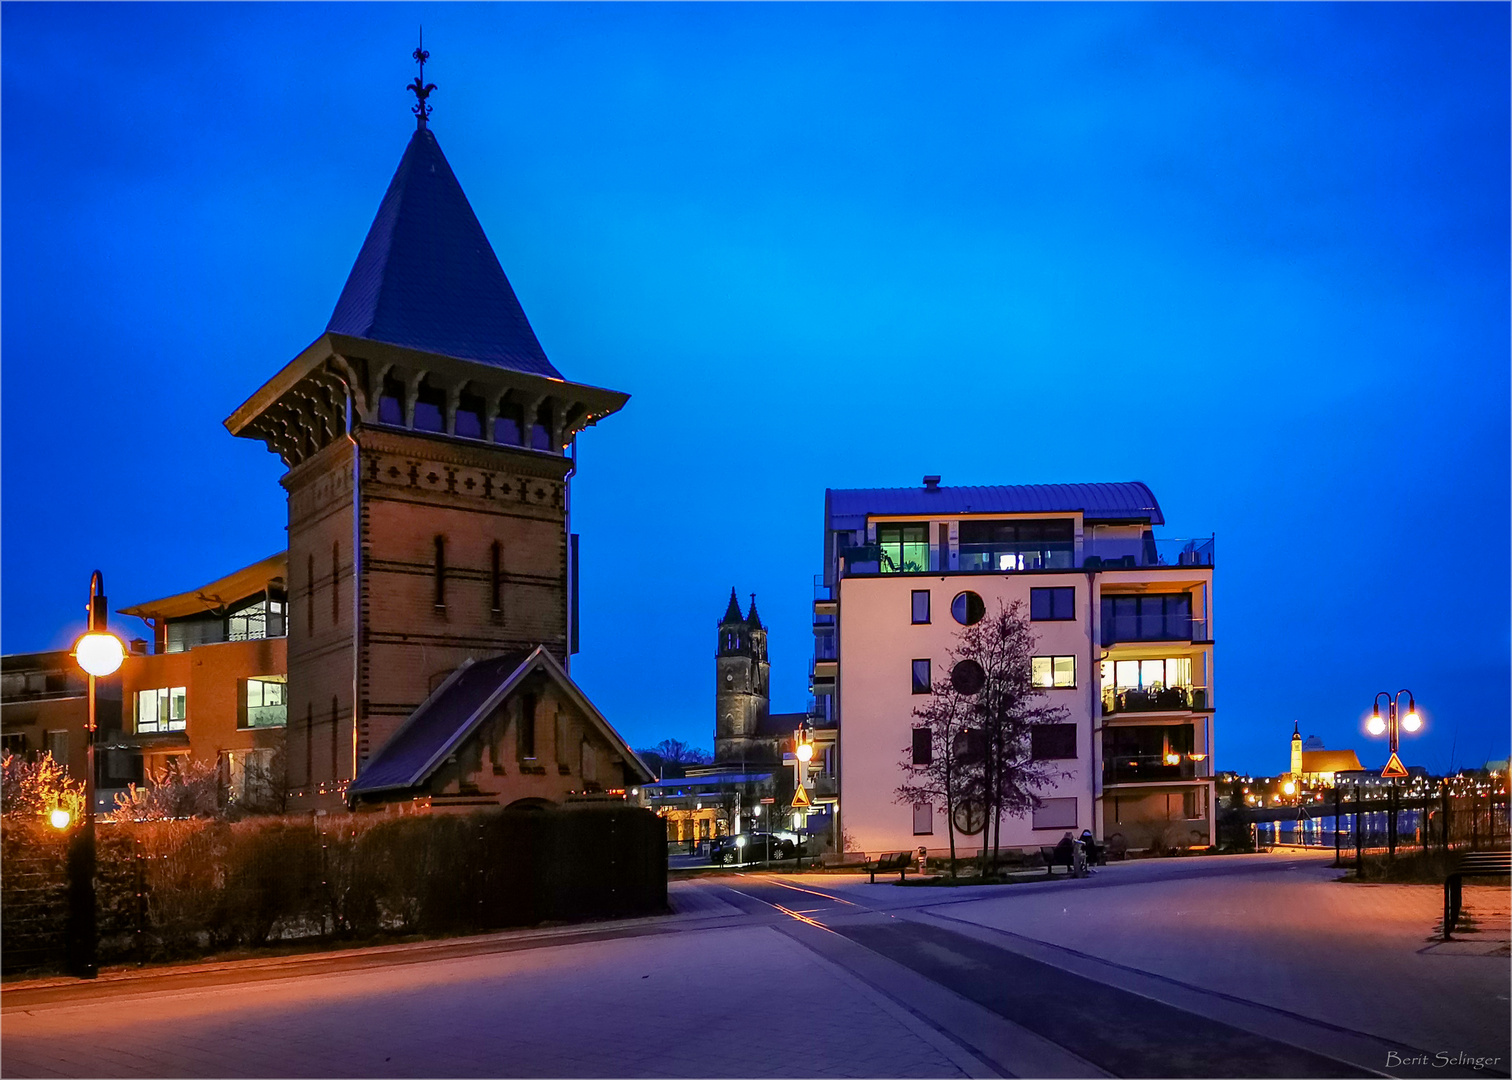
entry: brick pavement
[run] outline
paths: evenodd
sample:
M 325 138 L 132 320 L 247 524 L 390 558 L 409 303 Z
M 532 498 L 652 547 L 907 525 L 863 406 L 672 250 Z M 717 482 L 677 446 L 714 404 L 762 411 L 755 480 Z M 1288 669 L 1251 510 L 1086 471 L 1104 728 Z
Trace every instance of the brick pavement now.
M 962 1053 L 924 1024 L 837 967 L 768 927 L 733 926 L 657 937 L 613 940 L 302 977 L 5 1011 L 0 1040 L 0 1072 L 5 1076 L 361 1076 L 388 1077 L 429 1076 L 961 1076 Z

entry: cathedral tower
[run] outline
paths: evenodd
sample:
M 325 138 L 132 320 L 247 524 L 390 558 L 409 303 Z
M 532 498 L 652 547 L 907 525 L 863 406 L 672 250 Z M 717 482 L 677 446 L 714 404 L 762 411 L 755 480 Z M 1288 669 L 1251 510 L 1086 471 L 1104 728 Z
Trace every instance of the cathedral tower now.
M 243 404 L 225 423 L 233 435 L 261 440 L 287 467 L 290 590 L 287 767 L 293 810 L 339 805 L 345 786 L 443 680 L 465 662 L 543 647 L 564 667 L 575 648 L 575 538 L 571 533 L 568 486 L 575 467 L 575 435 L 625 405 L 627 394 L 568 382 L 547 358 L 427 121 L 428 108 L 421 93 L 415 128 L 324 332 Z
M 1303 742 L 1299 729 L 1299 723 L 1294 722 L 1294 730 L 1290 746 L 1290 772 L 1295 780 L 1300 783 L 1302 775 L 1302 762 Z
M 716 714 L 715 759 L 719 763 L 747 760 L 763 760 L 770 755 L 770 749 L 760 737 L 769 714 L 769 668 L 766 631 L 760 620 L 753 595 L 749 616 L 743 616 L 733 587 L 727 609 L 718 626 L 718 646 L 716 656 Z

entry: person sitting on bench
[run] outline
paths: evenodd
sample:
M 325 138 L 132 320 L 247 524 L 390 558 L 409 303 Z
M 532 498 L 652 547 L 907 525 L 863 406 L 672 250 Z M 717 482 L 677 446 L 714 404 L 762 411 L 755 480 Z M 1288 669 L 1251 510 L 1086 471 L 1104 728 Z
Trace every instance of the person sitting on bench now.
M 1079 838 L 1085 849 L 1087 861 L 1089 866 L 1097 864 L 1102 856 L 1102 850 L 1098 846 L 1090 829 L 1085 829 Z
M 1073 867 L 1074 842 L 1071 831 L 1067 831 L 1056 846 L 1054 853 L 1054 864 Z

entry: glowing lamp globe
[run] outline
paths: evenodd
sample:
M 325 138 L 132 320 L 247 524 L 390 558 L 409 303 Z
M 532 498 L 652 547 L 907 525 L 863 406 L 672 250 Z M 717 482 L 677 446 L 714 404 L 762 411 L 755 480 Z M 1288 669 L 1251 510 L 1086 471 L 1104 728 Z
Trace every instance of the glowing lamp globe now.
M 1283 786 L 1283 792 L 1287 795 L 1291 795 L 1295 793 L 1296 789 L 1295 783 L 1291 781 L 1287 781 Z
M 807 743 L 800 743 L 796 750 L 796 755 L 799 761 L 804 762 L 811 760 L 813 753 L 813 748 L 811 744 Z
M 1402 728 L 1409 733 L 1418 731 L 1422 725 L 1421 717 L 1414 711 L 1409 711 L 1404 717 L 1402 721 Z
M 1179 753 L 1169 753 L 1164 756 L 1164 760 L 1167 765 L 1179 765 L 1181 759 Z
M 49 822 L 55 828 L 61 830 L 68 828 L 71 821 L 71 815 L 68 810 L 61 808 L 56 808 L 51 811 L 49 815 Z
M 1367 722 L 1366 727 L 1368 732 L 1372 735 L 1378 736 L 1384 733 L 1386 729 L 1386 723 L 1378 714 L 1374 714 Z
M 80 637 L 75 647 L 75 658 L 84 671 L 95 677 L 106 677 L 120 668 L 125 656 L 125 651 L 119 639 L 114 634 L 92 631 Z

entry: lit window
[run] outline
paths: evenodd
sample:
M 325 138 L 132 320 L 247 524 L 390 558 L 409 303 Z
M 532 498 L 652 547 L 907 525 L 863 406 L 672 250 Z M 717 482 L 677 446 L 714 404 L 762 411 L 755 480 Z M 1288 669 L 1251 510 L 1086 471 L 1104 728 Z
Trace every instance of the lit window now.
M 287 716 L 287 696 L 286 675 L 266 675 L 246 679 L 245 727 L 285 727 Z
M 137 691 L 136 697 L 136 730 L 141 733 L 154 733 L 184 730 L 186 725 L 186 687 Z
M 882 572 L 887 573 L 908 572 L 908 573 L 929 571 L 929 546 L 927 525 L 905 525 L 879 526 L 877 532 Z
M 1031 659 L 1031 673 L 1033 686 L 1044 688 L 1074 688 L 1076 684 L 1075 677 L 1075 656 L 1038 656 Z

